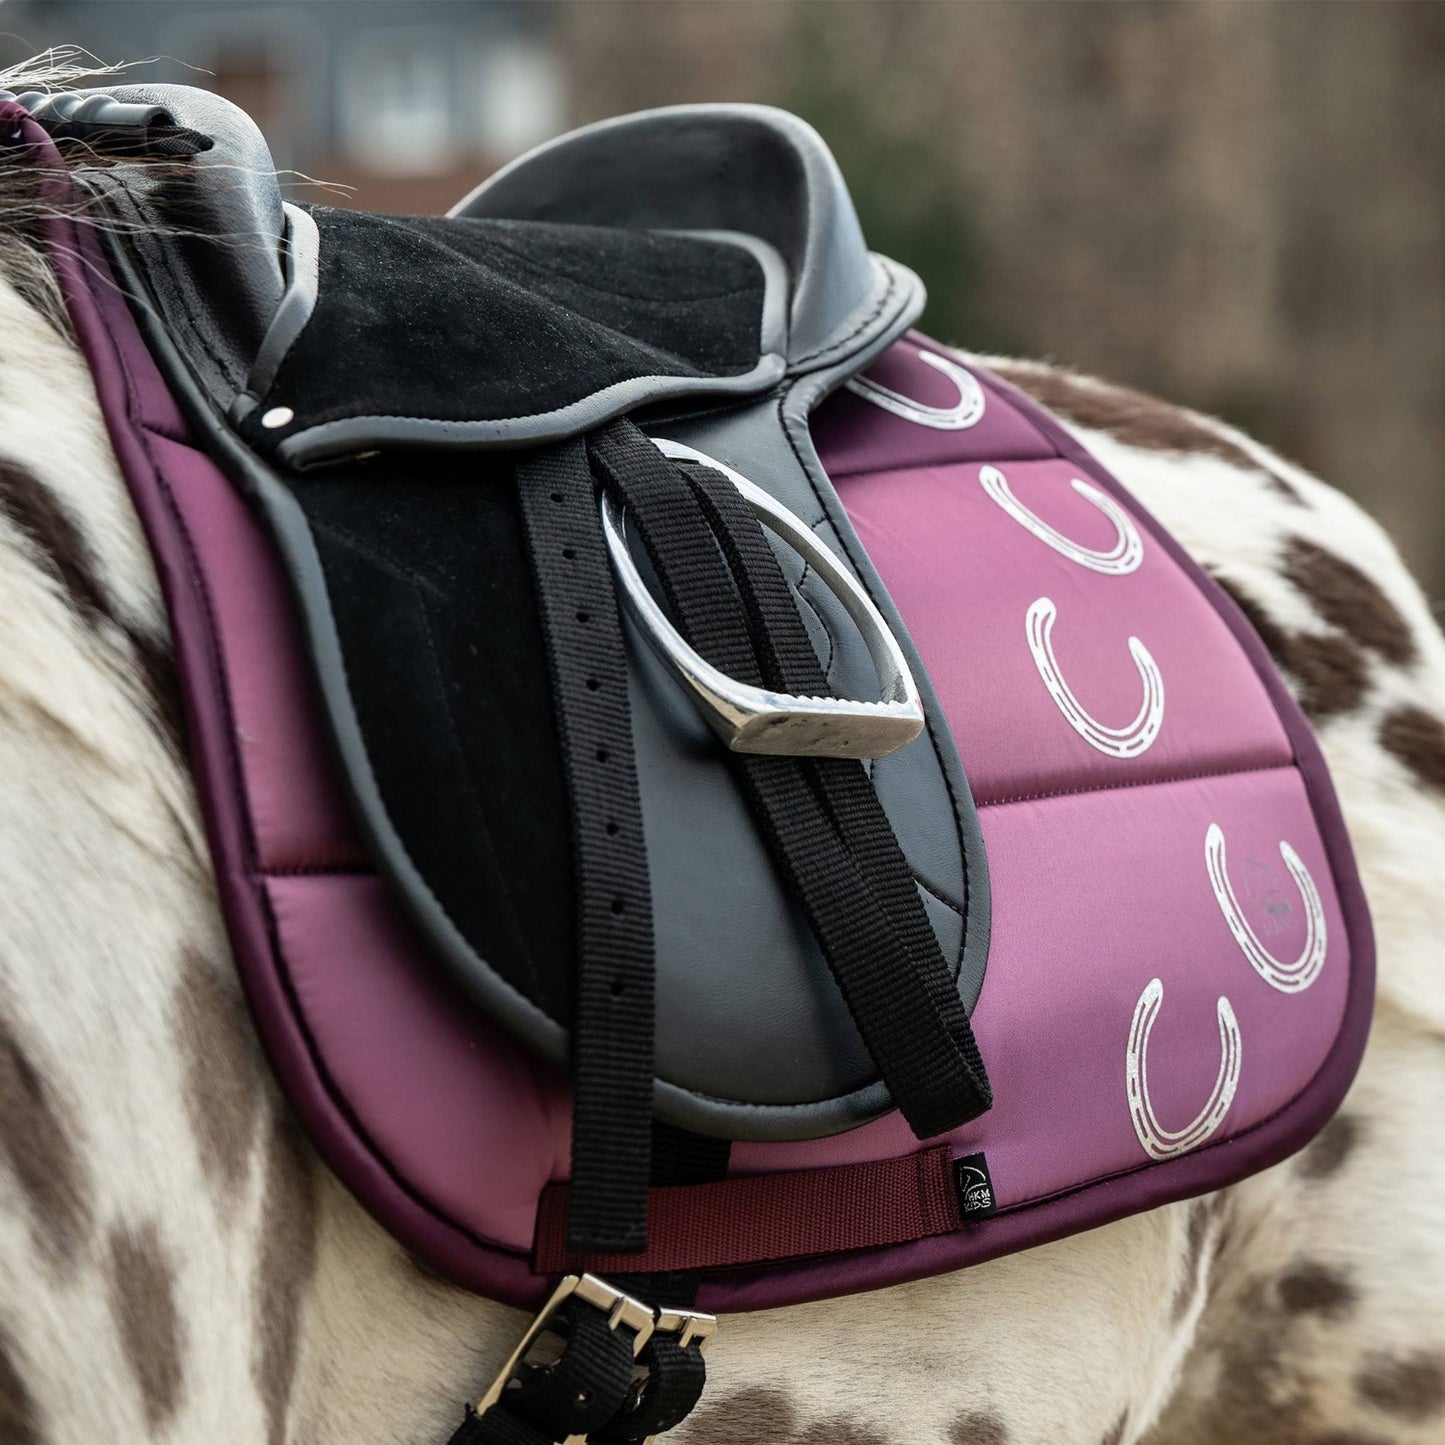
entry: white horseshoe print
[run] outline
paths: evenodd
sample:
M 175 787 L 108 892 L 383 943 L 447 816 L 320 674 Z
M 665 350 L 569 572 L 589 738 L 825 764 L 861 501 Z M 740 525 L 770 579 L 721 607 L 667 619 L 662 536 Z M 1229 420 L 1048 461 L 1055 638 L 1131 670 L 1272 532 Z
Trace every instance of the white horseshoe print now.
M 1126 1085 L 1130 1115 L 1139 1141 L 1150 1158 L 1159 1162 L 1188 1152 L 1207 1140 L 1220 1127 L 1232 1104 L 1239 1081 L 1242 1056 L 1241 1034 L 1235 1015 L 1227 996 L 1218 997 L 1216 1010 L 1222 1058 L 1215 1083 L 1203 1108 L 1183 1130 L 1169 1130 L 1159 1122 L 1150 1097 L 1148 1081 L 1148 1048 L 1150 1035 L 1161 1006 L 1164 992 L 1162 981 L 1156 977 L 1143 989 L 1134 1011 L 1127 1048 Z
M 977 380 L 968 370 L 946 358 L 920 348 L 917 354 L 920 359 L 952 380 L 958 389 L 959 399 L 954 406 L 941 408 L 924 405 L 862 376 L 851 377 L 845 384 L 849 390 L 882 409 L 918 425 L 941 431 L 963 430 L 976 425 L 983 416 L 986 404 L 985 393 Z
M 1133 521 L 1110 496 L 1080 478 L 1071 479 L 1072 489 L 1104 514 L 1117 530 L 1117 542 L 1107 550 L 1091 549 L 1078 544 L 1044 521 L 1014 495 L 1003 472 L 994 466 L 983 466 L 978 478 L 987 495 L 1011 517 L 1044 543 L 1069 560 L 1098 573 L 1117 576 L 1132 573 L 1139 567 L 1143 557 L 1142 539 Z
M 1327 929 L 1319 892 L 1306 866 L 1288 842 L 1279 842 L 1280 857 L 1301 894 L 1307 929 L 1302 950 L 1292 962 L 1280 962 L 1259 939 L 1240 906 L 1228 876 L 1225 837 L 1219 825 L 1211 823 L 1205 839 L 1205 857 L 1210 883 L 1222 913 L 1245 958 L 1268 984 L 1284 994 L 1298 993 L 1309 987 L 1321 973 L 1327 949 Z
M 1135 636 L 1128 637 L 1128 648 L 1141 678 L 1144 696 L 1140 711 L 1130 723 L 1118 729 L 1099 723 L 1077 700 L 1063 677 L 1053 650 L 1051 636 L 1058 609 L 1049 597 L 1040 597 L 1029 607 L 1026 618 L 1026 635 L 1039 675 L 1066 720 L 1084 740 L 1101 753 L 1126 760 L 1142 755 L 1158 737 L 1164 717 L 1164 682 L 1159 668 L 1143 643 Z

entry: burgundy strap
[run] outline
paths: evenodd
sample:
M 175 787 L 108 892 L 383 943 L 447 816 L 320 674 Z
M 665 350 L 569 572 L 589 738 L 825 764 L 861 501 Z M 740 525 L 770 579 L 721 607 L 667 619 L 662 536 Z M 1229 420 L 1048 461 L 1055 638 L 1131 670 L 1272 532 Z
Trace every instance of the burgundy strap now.
M 820 1255 L 911 1241 L 958 1230 L 962 1223 L 948 1145 L 893 1159 L 771 1175 L 741 1176 L 704 1184 L 654 1187 L 649 1192 L 649 1247 L 644 1255 L 571 1254 L 565 1249 L 567 1184 L 548 1184 L 539 1201 L 534 1258 L 537 1273 L 556 1274 L 582 1269 L 598 1273 L 708 1269 L 794 1257 Z

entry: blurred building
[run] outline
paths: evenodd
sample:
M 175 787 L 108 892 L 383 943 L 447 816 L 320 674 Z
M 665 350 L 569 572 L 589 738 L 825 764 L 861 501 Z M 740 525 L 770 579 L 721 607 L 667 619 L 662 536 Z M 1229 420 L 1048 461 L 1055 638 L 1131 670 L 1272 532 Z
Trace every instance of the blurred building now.
M 799 0 L 786 4 L 720 4 L 713 0 L 613 0 L 564 6 L 559 33 L 579 121 L 636 106 L 719 98 L 770 100 L 802 111 L 824 130 L 857 193 L 870 237 L 922 272 L 933 296 L 927 322 L 944 340 L 1048 357 L 1220 414 L 1257 434 L 1360 499 L 1391 529 L 1428 591 L 1445 599 L 1445 4 L 1320 3 L 1316 0 L 1036 0 L 1032 3 L 933 3 L 929 0 Z
M 355 190 L 356 202 L 381 211 L 444 210 L 497 165 L 564 128 L 565 82 L 550 37 L 552 6 L 537 0 L 242 0 L 18 0 L 0 8 L 9 60 L 57 44 L 80 44 L 105 64 L 160 57 L 134 72 L 134 80 L 188 83 L 213 88 L 251 113 L 267 136 L 279 166 Z M 328 203 L 346 204 L 345 194 L 332 194 Z
M 355 203 L 381 209 L 442 210 L 500 161 L 564 127 L 643 106 L 716 98 L 773 101 L 813 119 L 840 156 L 873 243 L 916 267 L 930 285 L 929 327 L 953 343 L 1050 357 L 1226 416 L 1359 497 L 1394 532 L 1428 589 L 1445 598 L 1445 5 L 1229 0 L 564 0 L 14 0 L 1 8 L 0 62 L 58 42 L 81 43 L 108 61 L 166 54 L 211 72 L 208 77 L 167 61 L 143 74 L 214 85 L 261 119 L 281 164 L 356 187 Z

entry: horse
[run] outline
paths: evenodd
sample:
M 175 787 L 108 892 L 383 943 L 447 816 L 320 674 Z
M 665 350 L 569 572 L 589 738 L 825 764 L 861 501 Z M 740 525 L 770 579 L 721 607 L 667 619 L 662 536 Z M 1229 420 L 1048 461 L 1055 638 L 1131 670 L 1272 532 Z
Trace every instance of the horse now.
M 0 808 L 0 1442 L 64 1445 L 98 1439 L 324 1445 L 441 1441 L 514 1344 L 524 1317 L 431 1276 L 367 1215 L 313 1153 L 270 1075 L 240 996 L 187 761 L 166 617 L 154 568 L 111 450 L 91 382 L 33 231 L 44 206 L 12 155 L 0 156 Z M 1236 1186 L 970 1269 L 864 1295 L 726 1318 L 707 1398 L 676 1436 L 685 1445 L 1422 1445 L 1445 1438 L 1445 1162 L 1435 1136 L 1445 1105 L 1445 889 L 1445 637 L 1387 535 L 1349 498 L 1221 421 L 1057 366 L 959 352 L 1046 404 L 1233 596 L 1259 633 L 1317 731 L 1335 779 L 1376 923 L 1379 1003 L 1364 1063 L 1342 1110 L 1303 1153 Z M 0 75 L 0 87 L 68 84 L 78 77 L 38 62 Z

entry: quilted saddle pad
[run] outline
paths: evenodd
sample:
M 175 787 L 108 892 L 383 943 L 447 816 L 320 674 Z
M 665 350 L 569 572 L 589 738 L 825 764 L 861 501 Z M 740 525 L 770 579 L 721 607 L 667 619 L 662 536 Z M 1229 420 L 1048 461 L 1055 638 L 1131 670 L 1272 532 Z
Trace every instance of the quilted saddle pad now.
M 358 218 L 281 206 L 258 135 L 240 113 L 197 91 L 126 86 L 112 95 L 210 140 L 188 176 L 157 182 L 144 155 L 73 180 L 122 219 L 175 215 L 178 186 L 217 230 L 262 239 L 250 252 L 53 222 L 51 253 L 166 594 L 218 882 L 245 990 L 277 1075 L 329 1165 L 388 1229 L 433 1270 L 503 1302 L 535 1305 L 565 1270 L 695 1273 L 706 1309 L 790 1304 L 951 1270 L 1238 1180 L 1306 1143 L 1339 1103 L 1363 1050 L 1373 982 L 1369 920 L 1318 744 L 1244 618 L 1160 526 L 1050 415 L 998 379 L 909 328 L 923 300 L 912 274 L 866 252 L 831 158 L 800 122 L 752 107 L 689 107 L 590 129 L 520 161 L 447 218 Z M 913 742 L 865 766 L 988 1072 L 992 1107 L 922 1139 L 894 1105 L 712 733 L 629 616 L 625 637 L 657 959 L 654 1105 L 664 1126 L 731 1143 L 710 1178 L 652 1181 L 645 1251 L 577 1253 L 565 1233 L 572 1135 L 568 1060 L 577 881 L 543 633 L 511 480 L 531 455 L 622 419 L 770 492 L 860 580 L 915 674 L 926 725 Z M 878 680 L 835 591 L 783 540 L 778 562 L 835 695 L 865 697 Z M 9 101 L 0 115 L 63 178 L 50 138 Z

